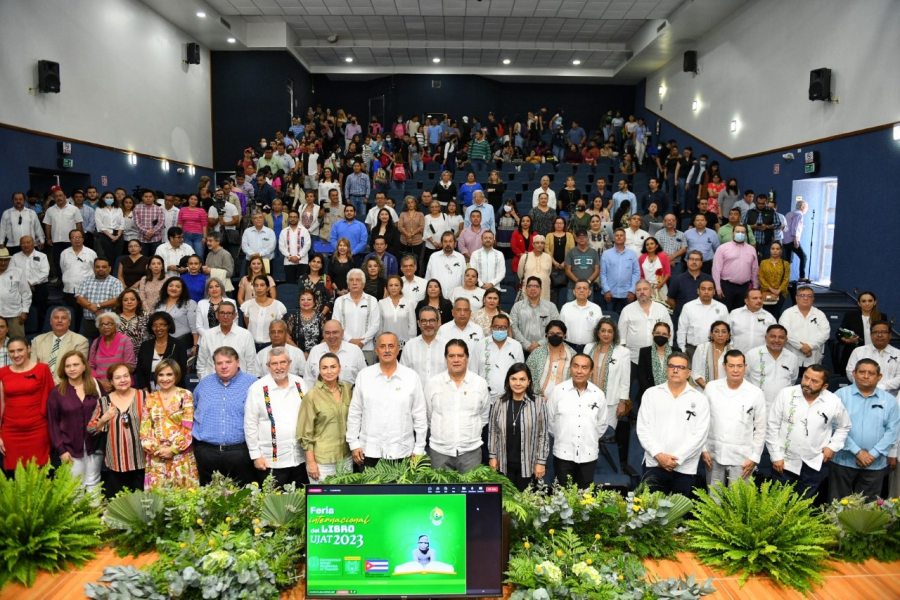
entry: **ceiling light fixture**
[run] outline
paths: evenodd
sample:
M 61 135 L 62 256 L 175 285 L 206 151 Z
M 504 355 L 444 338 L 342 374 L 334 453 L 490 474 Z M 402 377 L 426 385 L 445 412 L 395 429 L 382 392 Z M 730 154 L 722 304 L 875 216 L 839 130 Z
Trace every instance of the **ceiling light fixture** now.
M 202 11 L 198 11 L 195 15 L 199 18 L 206 18 L 206 13 Z
M 667 89 L 665 85 L 661 83 L 658 89 L 658 93 L 661 98 L 665 95 Z
M 441 62 L 441 58 L 437 57 L 435 57 L 431 59 L 434 64 L 438 64 Z
M 511 59 L 507 58 L 506 58 L 502 60 L 502 62 L 504 65 L 508 65 L 511 64 Z
M 345 57 L 344 61 L 347 63 L 351 63 L 355 60 L 353 59 L 355 58 L 347 56 L 349 57 Z
M 735 132 L 737 131 L 738 127 L 738 122 L 736 119 L 731 121 L 730 126 L 730 131 L 734 133 Z
M 577 66 L 578 66 L 581 64 L 581 60 L 579 59 L 576 59 L 572 60 L 572 65 Z
M 235 44 L 237 40 L 233 37 L 229 37 L 226 41 L 230 44 Z

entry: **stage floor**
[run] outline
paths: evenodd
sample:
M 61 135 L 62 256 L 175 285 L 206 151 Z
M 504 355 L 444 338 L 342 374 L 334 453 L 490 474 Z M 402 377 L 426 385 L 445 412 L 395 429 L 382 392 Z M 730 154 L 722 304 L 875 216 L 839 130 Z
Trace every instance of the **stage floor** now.
M 675 561 L 646 561 L 645 565 L 651 575 L 661 578 L 694 574 L 700 581 L 712 576 L 716 593 L 706 597 L 712 600 L 774 600 L 811 598 L 817 600 L 881 600 L 900 599 L 900 561 L 892 563 L 881 563 L 871 560 L 860 564 L 832 563 L 833 570 L 824 574 L 824 583 L 808 595 L 778 587 L 767 578 L 752 578 L 741 588 L 738 576 L 726 576 L 700 564 L 692 554 L 680 553 Z M 76 600 L 85 598 L 84 584 L 98 580 L 106 566 L 121 565 L 145 566 L 155 559 L 154 554 L 123 558 L 118 557 L 112 549 L 105 548 L 91 561 L 81 568 L 53 575 L 40 573 L 32 589 L 12 584 L 6 586 L 0 593 L 0 600 Z M 282 594 L 282 600 L 302 600 L 304 596 L 302 586 Z

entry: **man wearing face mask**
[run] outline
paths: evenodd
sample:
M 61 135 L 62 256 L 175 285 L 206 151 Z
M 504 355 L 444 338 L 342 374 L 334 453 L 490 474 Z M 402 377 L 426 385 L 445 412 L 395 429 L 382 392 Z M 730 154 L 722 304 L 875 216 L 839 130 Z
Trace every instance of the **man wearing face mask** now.
M 576 353 L 572 347 L 565 343 L 567 327 L 563 321 L 554 319 L 548 322 L 545 328 L 546 343 L 543 343 L 529 355 L 526 363 L 532 375 L 532 386 L 534 394 L 547 398 L 555 387 L 568 378 L 571 361 Z
M 492 404 L 504 393 L 504 384 L 506 375 L 512 364 L 524 362 L 524 352 L 521 344 L 509 335 L 511 328 L 510 317 L 503 313 L 499 313 L 492 318 L 491 325 L 491 336 L 482 340 L 476 347 L 476 354 L 472 357 L 473 365 L 473 370 L 486 379 L 488 384 Z
M 735 310 L 741 306 L 748 290 L 758 288 L 758 264 L 756 252 L 752 246 L 746 243 L 748 235 L 746 225 L 735 225 L 734 230 L 734 239 L 719 246 L 715 251 L 712 268 L 712 275 L 716 288 L 717 296 L 724 301 L 729 310 Z

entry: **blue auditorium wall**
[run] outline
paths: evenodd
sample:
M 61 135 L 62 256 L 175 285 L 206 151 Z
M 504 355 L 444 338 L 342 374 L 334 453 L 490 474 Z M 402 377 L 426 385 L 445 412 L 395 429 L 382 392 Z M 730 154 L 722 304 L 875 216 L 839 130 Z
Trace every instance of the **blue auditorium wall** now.
M 838 290 L 871 289 L 878 295 L 880 307 L 890 315 L 900 315 L 900 272 L 896 265 L 896 258 L 900 252 L 900 218 L 897 211 L 900 193 L 896 178 L 897 170 L 900 165 L 900 141 L 893 140 L 892 128 L 888 127 L 809 145 L 800 140 L 791 148 L 774 150 L 765 154 L 732 160 L 723 156 L 686 132 L 661 119 L 641 105 L 644 96 L 643 83 L 636 90 L 636 113 L 644 116 L 652 128 L 659 119 L 661 123 L 660 139 L 677 139 L 682 146 L 688 144 L 700 151 L 708 151 L 711 158 L 719 160 L 726 177 L 735 176 L 742 186 L 767 191 L 774 188 L 780 212 L 788 210 L 791 200 L 792 182 L 796 179 L 833 176 L 838 178 L 838 194 L 831 287 Z M 789 151 L 796 154 L 797 148 L 818 152 L 821 165 L 816 175 L 805 175 L 802 155 L 789 162 L 781 156 Z M 779 174 L 772 174 L 775 163 L 779 165 Z

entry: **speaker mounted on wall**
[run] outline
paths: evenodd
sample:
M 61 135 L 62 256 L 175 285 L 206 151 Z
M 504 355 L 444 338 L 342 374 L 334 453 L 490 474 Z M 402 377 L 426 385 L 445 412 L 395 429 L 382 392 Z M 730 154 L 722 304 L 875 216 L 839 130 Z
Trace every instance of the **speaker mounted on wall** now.
M 59 93 L 61 88 L 60 69 L 59 63 L 46 60 L 38 60 L 38 91 L 42 93 Z
M 812 101 L 820 100 L 825 101 L 832 101 L 831 88 L 831 69 L 827 68 L 818 68 L 810 71 L 810 80 L 808 92 L 809 100 Z
M 186 48 L 186 64 L 200 64 L 200 45 L 197 43 L 187 43 Z
M 697 51 L 690 50 L 684 52 L 683 57 L 683 71 L 686 72 L 694 73 L 694 74 L 698 73 L 697 58 Z

